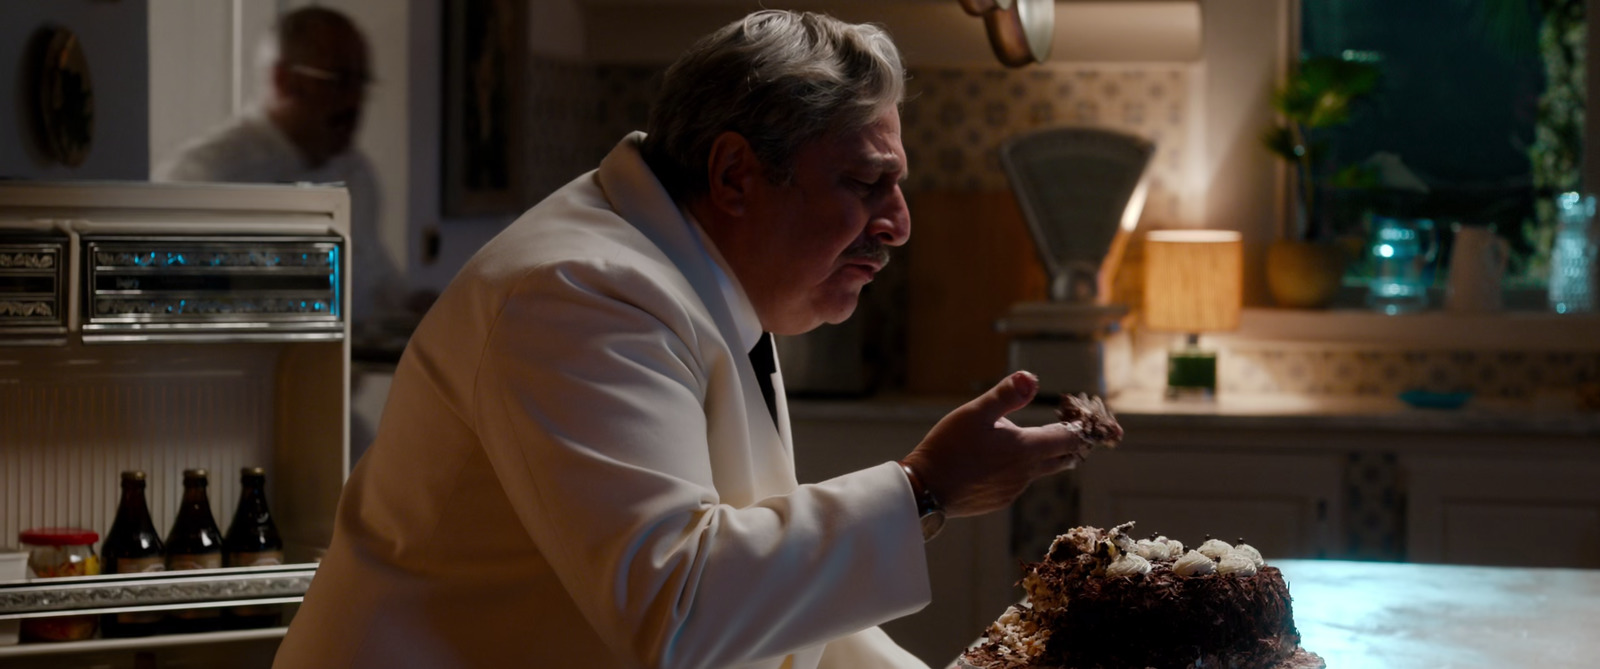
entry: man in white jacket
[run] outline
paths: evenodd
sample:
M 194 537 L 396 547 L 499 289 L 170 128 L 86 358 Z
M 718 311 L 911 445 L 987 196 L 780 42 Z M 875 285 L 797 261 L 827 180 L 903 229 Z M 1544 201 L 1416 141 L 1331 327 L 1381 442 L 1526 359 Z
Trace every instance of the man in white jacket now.
M 474 256 L 425 319 L 400 362 L 377 440 L 344 489 L 331 546 L 278 654 L 277 667 L 924 667 L 875 626 L 925 606 L 930 597 L 923 543 L 942 519 L 1002 509 L 1035 478 L 1073 466 L 1086 446 L 1065 424 L 1022 429 L 1003 417 L 1031 401 L 1038 381 L 1021 371 L 944 418 L 905 458 L 806 486 L 796 482 L 781 378 L 766 333 L 791 334 L 849 317 L 861 290 L 911 232 L 900 183 L 908 171 L 897 119 L 904 86 L 899 54 L 884 31 L 812 14 L 764 10 L 703 38 L 668 70 L 648 131 L 625 137 L 603 162 L 533 208 Z

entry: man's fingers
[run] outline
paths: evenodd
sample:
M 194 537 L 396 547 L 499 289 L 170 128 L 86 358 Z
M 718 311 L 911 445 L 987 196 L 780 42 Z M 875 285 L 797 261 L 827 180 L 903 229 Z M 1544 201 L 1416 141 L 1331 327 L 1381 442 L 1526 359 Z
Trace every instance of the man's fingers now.
M 1074 468 L 1084 459 L 1079 455 L 1075 453 L 1049 459 L 1044 462 L 1045 471 L 1045 475 L 1060 473 Z
M 996 422 L 1005 416 L 1028 405 L 1036 394 L 1039 386 L 1037 377 L 1027 371 L 1019 371 L 1013 373 L 973 401 L 973 405 L 988 422 Z
M 1043 457 L 1050 458 L 1081 454 L 1088 450 L 1089 445 L 1075 426 L 1061 423 L 1055 423 L 1047 425 L 1022 429 L 1022 438 L 1027 447 L 1042 453 Z
M 1070 469 L 1073 465 L 1075 459 L 1071 456 L 1059 456 L 1061 457 L 1048 458 L 1040 461 L 1035 464 L 1033 473 L 1031 478 L 1035 480 L 1058 473 L 1065 470 Z

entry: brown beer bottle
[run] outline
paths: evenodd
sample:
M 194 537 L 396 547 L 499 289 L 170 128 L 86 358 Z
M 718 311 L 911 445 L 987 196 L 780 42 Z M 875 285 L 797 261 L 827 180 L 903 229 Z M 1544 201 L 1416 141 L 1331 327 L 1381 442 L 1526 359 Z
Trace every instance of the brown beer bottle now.
M 166 565 L 169 570 L 209 569 L 222 567 L 222 538 L 214 519 L 207 495 L 208 475 L 205 469 L 184 470 L 184 493 L 178 514 L 166 540 Z M 220 628 L 220 611 L 216 608 L 175 609 L 168 617 L 170 632 L 187 633 L 212 631 Z
M 278 565 L 283 563 L 283 544 L 270 512 L 265 495 L 265 470 L 259 467 L 248 467 L 241 470 L 241 493 L 235 513 L 223 542 L 225 566 L 232 567 Z M 231 607 L 224 611 L 225 626 L 234 629 L 270 627 L 277 626 L 281 620 L 281 607 L 275 605 Z
M 121 574 L 163 571 L 165 567 L 162 542 L 153 525 L 146 501 L 146 474 L 142 471 L 124 471 L 121 475 L 122 495 L 113 524 L 102 546 L 103 574 Z M 161 612 L 131 612 L 105 615 L 102 624 L 102 632 L 105 637 L 124 637 L 145 636 L 156 633 L 163 618 Z

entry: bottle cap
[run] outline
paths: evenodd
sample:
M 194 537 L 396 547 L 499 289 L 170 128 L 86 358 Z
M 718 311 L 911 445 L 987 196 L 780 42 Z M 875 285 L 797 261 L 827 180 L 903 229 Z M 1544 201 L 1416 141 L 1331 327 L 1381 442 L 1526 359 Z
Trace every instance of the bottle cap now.
M 52 527 L 50 528 L 38 528 L 22 531 L 19 535 L 19 540 L 23 543 L 34 545 L 60 546 L 77 545 L 91 545 L 98 541 L 99 534 L 91 530 L 80 528 Z
M 138 470 L 131 470 L 121 472 L 121 481 L 138 481 L 142 482 L 146 480 L 146 473 Z
M 260 477 L 264 478 L 265 474 L 265 469 L 262 467 L 257 466 L 253 467 L 247 467 L 241 468 L 241 478 L 254 477 Z
M 188 469 L 184 470 L 184 477 L 186 480 L 191 479 L 199 479 L 203 480 L 207 478 L 208 474 L 207 470 L 201 468 L 196 469 Z

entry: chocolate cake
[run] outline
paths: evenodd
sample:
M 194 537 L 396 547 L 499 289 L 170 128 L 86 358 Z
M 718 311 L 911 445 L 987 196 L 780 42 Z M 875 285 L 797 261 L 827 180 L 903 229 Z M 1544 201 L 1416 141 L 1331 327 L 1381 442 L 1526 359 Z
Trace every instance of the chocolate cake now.
M 1026 565 L 1022 583 L 1028 595 L 1022 604 L 1011 607 L 989 628 L 984 638 L 962 656 L 957 666 L 981 669 L 1141 669 L 1145 668 L 1320 669 L 1326 666 L 1320 657 L 1300 648 L 1287 585 L 1278 569 L 1265 565 L 1258 551 L 1246 544 L 1207 540 L 1198 549 L 1185 551 L 1181 542 L 1161 536 L 1135 541 L 1130 535 L 1132 522 L 1107 530 L 1091 527 L 1077 527 L 1056 539 L 1043 561 Z
M 1092 397 L 1085 394 L 1062 394 L 1057 413 L 1058 419 L 1064 423 L 1077 426 L 1082 435 L 1093 445 L 1115 446 L 1123 439 L 1124 432 L 1110 411 L 1099 397 Z

